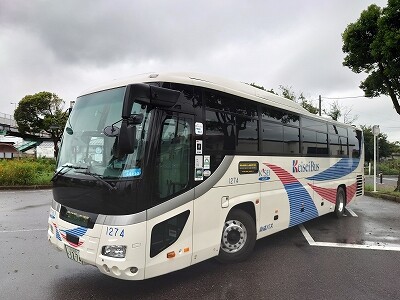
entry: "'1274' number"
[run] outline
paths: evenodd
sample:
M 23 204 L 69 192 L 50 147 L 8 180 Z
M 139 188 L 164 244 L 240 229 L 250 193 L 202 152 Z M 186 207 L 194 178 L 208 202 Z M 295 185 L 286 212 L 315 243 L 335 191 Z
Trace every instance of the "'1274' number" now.
M 124 229 L 120 230 L 122 229 L 115 227 L 107 227 L 106 230 L 106 235 L 109 236 L 115 237 L 118 236 L 123 238 L 125 234 L 124 233 Z

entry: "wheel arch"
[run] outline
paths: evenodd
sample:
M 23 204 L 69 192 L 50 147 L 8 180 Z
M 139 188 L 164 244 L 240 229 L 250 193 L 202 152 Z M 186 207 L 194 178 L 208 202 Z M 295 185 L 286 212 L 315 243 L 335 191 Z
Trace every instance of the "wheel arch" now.
M 252 218 L 255 224 L 256 224 L 256 212 L 254 203 L 250 202 L 245 202 L 238 204 L 232 207 L 230 211 L 234 209 L 239 209 L 244 211 L 249 214 Z M 229 213 L 228 214 L 229 216 Z

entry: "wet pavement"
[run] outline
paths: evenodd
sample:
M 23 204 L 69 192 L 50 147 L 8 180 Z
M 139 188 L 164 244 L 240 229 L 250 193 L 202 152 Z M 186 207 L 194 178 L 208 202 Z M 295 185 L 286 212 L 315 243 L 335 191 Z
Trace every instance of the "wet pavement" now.
M 117 280 L 101 274 L 96 268 L 77 264 L 68 259 L 65 253 L 56 251 L 47 241 L 47 226 L 48 210 L 51 199 L 51 190 L 0 192 L 0 255 L 1 260 L 0 277 L 0 299 L 205 299 L 400 299 L 400 288 L 398 281 L 400 274 L 400 245 L 400 203 L 364 197 L 351 204 L 347 216 L 339 220 L 329 215 L 306 223 L 303 230 L 297 226 L 274 235 L 257 241 L 254 253 L 251 258 L 244 262 L 224 266 L 212 259 L 177 272 L 139 282 Z M 367 249 L 373 245 L 377 250 Z

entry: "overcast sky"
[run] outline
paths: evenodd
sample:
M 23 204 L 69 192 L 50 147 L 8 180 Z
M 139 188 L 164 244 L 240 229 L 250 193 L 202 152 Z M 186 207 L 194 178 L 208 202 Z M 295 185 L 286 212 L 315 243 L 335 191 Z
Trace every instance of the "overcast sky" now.
M 355 74 L 342 65 L 343 58 L 341 34 L 349 23 L 356 21 L 363 10 L 373 3 L 383 7 L 388 1 L 350 0 L 301 0 L 209 1 L 157 1 L 110 1 L 0 0 L 0 113 L 12 114 L 15 106 L 25 95 L 45 91 L 53 92 L 65 100 L 66 106 L 84 90 L 114 79 L 147 72 L 180 71 L 191 71 L 211 74 L 249 83 L 254 82 L 277 91 L 280 85 L 292 87 L 296 93 L 303 92 L 308 99 L 317 100 L 320 94 L 323 98 L 323 107 L 328 108 L 332 100 L 326 98 L 351 97 L 364 95 L 358 86 L 366 76 L 362 74 Z M 400 116 L 395 113 L 389 97 L 371 99 L 359 98 L 338 100 L 341 105 L 352 109 L 352 114 L 358 115 L 357 125 L 369 125 L 378 124 L 391 141 L 400 140 Z

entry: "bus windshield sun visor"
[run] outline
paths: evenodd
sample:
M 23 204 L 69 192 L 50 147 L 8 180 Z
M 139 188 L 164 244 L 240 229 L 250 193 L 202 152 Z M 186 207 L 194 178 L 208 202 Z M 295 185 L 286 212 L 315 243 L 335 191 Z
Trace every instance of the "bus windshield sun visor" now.
M 136 84 L 131 84 L 127 86 L 124 98 L 122 113 L 122 118 L 126 119 L 130 117 L 132 108 L 134 102 L 137 101 L 156 106 L 161 107 L 173 107 L 177 102 L 181 93 L 182 92 L 177 91 L 141 83 Z

